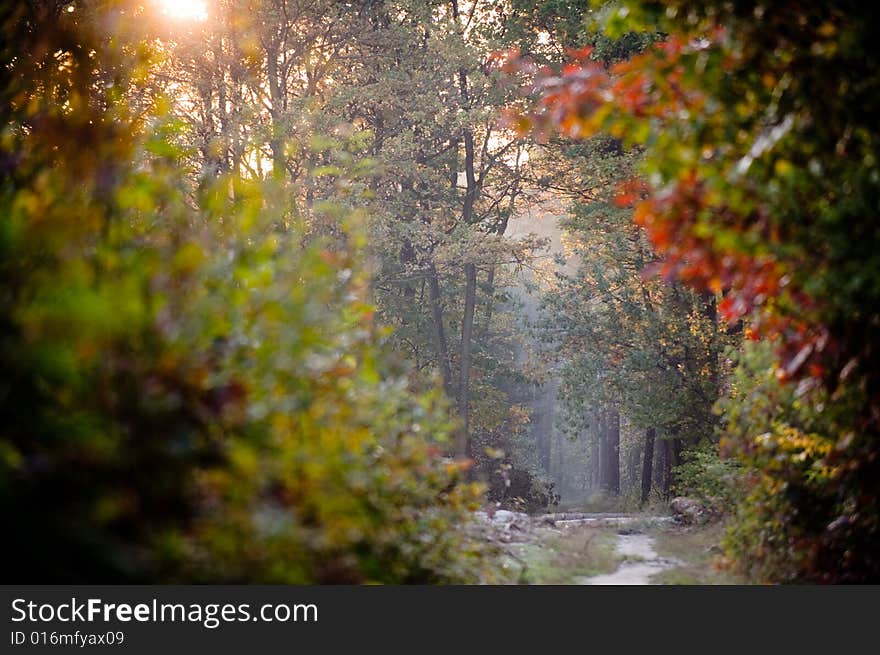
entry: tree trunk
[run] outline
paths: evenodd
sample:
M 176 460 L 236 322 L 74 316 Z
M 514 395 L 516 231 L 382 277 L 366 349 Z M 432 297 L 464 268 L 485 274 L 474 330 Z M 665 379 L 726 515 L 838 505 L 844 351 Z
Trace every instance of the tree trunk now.
M 676 463 L 675 439 L 663 439 L 664 450 L 664 461 L 663 492 L 664 498 L 670 498 L 673 481 L 673 475 L 672 470 Z
M 437 270 L 433 263 L 430 266 L 428 278 L 429 284 L 429 293 L 434 330 L 435 346 L 439 368 L 441 373 L 444 389 L 448 395 L 452 398 L 452 377 L 448 353 L 447 342 L 444 329 L 442 303 Z
M 465 266 L 465 304 L 462 325 L 460 361 L 460 372 L 458 404 L 462 425 L 457 438 L 456 453 L 459 457 L 466 457 L 470 455 L 469 432 L 469 384 L 471 351 L 476 294 L 476 265 L 468 262 Z
M 219 66 L 217 91 L 218 97 L 219 137 L 221 147 L 217 153 L 217 158 L 220 175 L 229 172 L 229 141 L 230 123 L 227 108 L 227 85 L 225 77 L 226 68 L 225 64 L 226 58 L 222 51 L 222 45 L 218 40 L 214 48 L 214 57 Z
M 549 392 L 545 385 L 541 390 L 536 402 L 531 420 L 531 428 L 536 444 L 541 470 L 549 476 L 551 472 L 551 457 L 553 429 L 553 405 L 554 395 Z
M 600 415 L 594 412 L 590 425 L 590 459 L 591 469 L 590 473 L 591 485 L 591 490 L 597 490 L 601 488 L 601 472 L 602 446 L 601 442 L 603 434 Z
M 639 486 L 642 463 L 642 449 L 641 444 L 635 444 L 628 450 L 627 463 L 627 470 L 625 478 L 621 478 L 621 488 L 626 492 L 637 489 Z
M 652 486 L 653 474 L 654 445 L 656 436 L 656 428 L 653 427 L 646 430 L 641 481 L 641 491 L 640 504 L 643 506 L 648 502 Z
M 468 457 L 470 450 L 469 389 L 473 326 L 476 301 L 476 264 L 469 262 L 464 265 L 465 280 L 464 309 L 462 321 L 460 353 L 460 372 L 458 394 L 458 407 L 462 424 L 456 439 L 456 454 L 460 457 Z M 465 225 L 471 225 L 474 221 L 474 204 L 479 191 L 475 171 L 474 137 L 472 129 L 468 127 L 464 131 L 466 192 L 462 208 L 462 220 Z M 470 104 L 466 69 L 460 69 L 459 74 L 459 88 L 463 109 L 469 109 Z M 458 20 L 458 3 L 453 3 L 454 16 Z
M 664 441 L 659 437 L 655 437 L 653 476 L 653 488 L 663 491 L 665 482 L 665 452 Z
M 279 78 L 278 63 L 278 50 L 276 44 L 271 43 L 266 49 L 267 73 L 271 105 L 270 114 L 271 121 L 270 148 L 272 153 L 273 175 L 275 179 L 283 179 L 286 169 L 286 159 L 284 151 L 284 137 L 282 123 L 282 84 Z
M 495 266 L 493 263 L 489 269 L 485 290 L 486 291 L 485 310 L 484 312 L 485 316 L 484 328 L 482 332 L 482 337 L 485 338 L 490 334 L 492 315 L 494 307 L 494 290 Z
M 563 491 L 566 482 L 565 467 L 564 468 L 565 460 L 563 449 L 563 439 L 561 431 L 552 431 L 551 434 L 555 437 L 556 459 L 556 472 L 555 479 L 560 495 Z
M 612 408 L 607 414 L 605 428 L 605 448 L 603 484 L 605 491 L 614 495 L 620 495 L 620 474 L 619 453 L 620 431 L 620 417 L 616 408 Z

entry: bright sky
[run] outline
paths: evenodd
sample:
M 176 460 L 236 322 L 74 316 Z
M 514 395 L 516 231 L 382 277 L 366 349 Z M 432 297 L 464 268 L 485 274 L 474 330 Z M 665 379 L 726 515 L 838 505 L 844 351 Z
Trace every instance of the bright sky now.
M 202 21 L 207 19 L 208 15 L 208 4 L 207 0 L 160 0 L 163 13 L 172 18 L 178 20 L 187 20 Z

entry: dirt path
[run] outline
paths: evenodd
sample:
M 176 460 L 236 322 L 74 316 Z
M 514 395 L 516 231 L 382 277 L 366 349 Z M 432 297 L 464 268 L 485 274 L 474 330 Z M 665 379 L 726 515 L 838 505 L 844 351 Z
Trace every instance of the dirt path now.
M 576 584 L 593 585 L 653 585 L 652 576 L 675 567 L 680 564 L 677 560 L 661 558 L 655 550 L 655 538 L 647 534 L 618 534 L 618 541 L 615 547 L 615 554 L 624 559 L 613 573 L 589 577 L 578 577 L 573 580 Z
M 499 545 L 505 554 L 504 563 L 510 582 L 519 584 L 634 585 L 654 584 L 653 576 L 678 567 L 682 562 L 672 557 L 661 557 L 657 552 L 656 535 L 671 528 L 670 517 L 612 513 L 562 513 L 532 516 L 501 510 L 490 516 L 481 512 L 479 518 L 487 539 Z

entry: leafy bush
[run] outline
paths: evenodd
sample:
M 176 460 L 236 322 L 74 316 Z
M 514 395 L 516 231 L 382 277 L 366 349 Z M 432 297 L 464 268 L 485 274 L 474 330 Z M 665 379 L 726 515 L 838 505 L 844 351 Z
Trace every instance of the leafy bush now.
M 851 582 L 872 578 L 878 567 L 877 497 L 864 495 L 869 466 L 854 466 L 848 455 L 870 448 L 870 440 L 843 429 L 850 414 L 849 403 L 859 403 L 859 391 L 841 386 L 832 397 L 820 388 L 780 383 L 771 343 L 746 343 L 743 352 L 737 356 L 729 393 L 719 402 L 725 435 L 722 445 L 746 466 L 745 497 L 738 503 L 725 545 L 742 572 L 756 580 L 787 582 Z M 864 463 L 874 461 L 864 452 Z
M 364 240 L 356 213 L 328 203 L 317 217 L 338 223 L 334 242 L 306 237 L 307 223 L 282 203 L 280 190 L 226 176 L 196 194 L 188 187 L 180 127 L 162 117 L 159 97 L 143 112 L 133 112 L 124 98 L 150 66 L 149 53 L 120 34 L 95 33 L 53 3 L 7 3 L 0 12 L 5 66 L 0 81 L 0 168 L 0 448 L 0 509 L 8 526 L 5 580 L 103 582 L 471 582 L 487 576 L 483 548 L 461 532 L 480 496 L 439 454 L 449 430 L 447 410 L 436 393 L 413 394 L 402 373 L 385 363 L 383 331 L 373 324 L 361 254 Z M 107 3 L 89 25 L 120 25 L 117 4 Z
M 488 500 L 495 503 L 499 506 L 518 511 L 533 513 L 546 511 L 559 503 L 560 497 L 554 489 L 556 483 L 544 479 L 533 472 L 516 466 L 508 462 L 501 462 L 489 478 Z
M 716 444 L 708 441 L 682 453 L 683 462 L 674 468 L 673 477 L 674 481 L 673 492 L 677 495 L 692 497 L 698 499 L 716 514 L 726 513 L 734 506 L 740 495 L 741 467 L 734 459 L 722 457 Z

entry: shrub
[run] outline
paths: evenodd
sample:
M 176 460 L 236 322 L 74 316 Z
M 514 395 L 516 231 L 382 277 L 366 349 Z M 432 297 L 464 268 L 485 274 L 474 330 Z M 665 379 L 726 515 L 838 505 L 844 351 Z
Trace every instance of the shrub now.
M 0 165 L 4 172 L 0 192 L 0 507 L 9 530 L 4 571 L 6 581 L 97 582 L 471 582 L 487 576 L 483 549 L 461 530 L 479 499 L 478 488 L 462 482 L 458 468 L 439 457 L 449 428 L 447 410 L 436 393 L 412 394 L 402 373 L 386 364 L 382 330 L 373 324 L 362 260 L 363 236 L 355 213 L 328 203 L 320 211 L 339 225 L 335 242 L 306 237 L 308 224 L 277 199 L 290 195 L 254 182 L 224 176 L 202 194 L 190 190 L 182 164 L 186 134 L 161 115 L 158 98 L 146 117 L 129 109 L 124 90 L 137 88 L 150 64 L 149 53 L 119 36 L 92 32 L 50 3 L 7 3 L 0 12 L 5 66 L 0 83 Z M 95 18 L 89 25 L 120 24 Z
M 725 435 L 722 445 L 746 466 L 744 481 L 745 497 L 738 503 L 725 545 L 742 572 L 756 580 L 783 582 L 854 582 L 873 578 L 878 570 L 877 496 L 866 496 L 857 490 L 865 488 L 869 466 L 853 466 L 852 452 L 870 448 L 870 440 L 843 429 L 851 415 L 849 404 L 860 402 L 858 390 L 841 385 L 832 397 L 821 388 L 783 384 L 777 375 L 771 343 L 748 343 L 737 359 L 729 394 L 719 402 Z M 865 452 L 864 462 L 870 464 L 875 461 Z
M 737 461 L 732 458 L 722 456 L 717 445 L 709 441 L 682 453 L 683 462 L 676 467 L 673 472 L 674 483 L 673 488 L 674 494 L 699 499 L 703 505 L 717 515 L 725 514 L 733 507 L 740 496 L 740 488 L 742 468 Z

